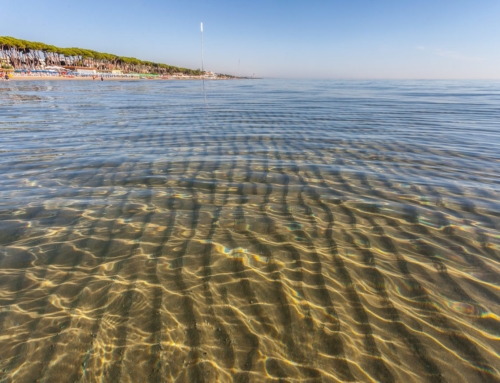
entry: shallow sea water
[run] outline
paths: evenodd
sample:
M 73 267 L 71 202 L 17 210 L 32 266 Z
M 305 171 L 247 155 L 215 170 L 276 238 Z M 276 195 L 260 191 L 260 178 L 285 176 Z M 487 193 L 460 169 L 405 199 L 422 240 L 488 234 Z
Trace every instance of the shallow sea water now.
M 392 81 L 313 81 L 241 80 L 204 83 L 192 81 L 92 82 L 1 82 L 0 91 L 0 382 L 500 382 L 500 82 Z

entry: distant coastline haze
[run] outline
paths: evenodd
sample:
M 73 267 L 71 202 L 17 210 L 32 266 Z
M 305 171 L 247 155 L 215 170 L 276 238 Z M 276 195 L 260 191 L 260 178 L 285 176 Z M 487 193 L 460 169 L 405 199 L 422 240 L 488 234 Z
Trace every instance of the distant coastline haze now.
M 263 1 L 246 2 L 194 0 L 190 2 L 147 0 L 140 2 L 110 0 L 105 2 L 93 0 L 79 3 L 55 0 L 48 3 L 35 0 L 26 0 L 21 4 L 9 6 L 0 26 L 0 35 L 11 36 L 27 40 L 45 42 L 63 47 L 81 47 L 183 67 L 196 69 L 201 68 L 200 51 L 200 22 L 204 28 L 204 65 L 206 70 L 235 75 L 275 78 L 384 79 L 500 79 L 500 46 L 497 41 L 500 34 L 500 2 L 496 0 L 473 1 L 374 1 L 364 0 L 342 1 Z

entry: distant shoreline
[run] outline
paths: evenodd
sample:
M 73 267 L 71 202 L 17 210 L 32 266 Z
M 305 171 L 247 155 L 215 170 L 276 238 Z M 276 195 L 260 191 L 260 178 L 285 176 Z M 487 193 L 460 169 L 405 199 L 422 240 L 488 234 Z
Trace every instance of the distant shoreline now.
M 72 77 L 54 76 L 14 76 L 10 77 L 9 81 L 101 81 L 100 78 L 92 79 L 92 77 L 76 77 L 70 78 Z M 120 78 L 116 77 L 111 78 L 105 78 L 105 81 L 128 80 L 135 81 L 144 80 L 139 78 L 132 78 L 122 77 Z
M 97 77 L 94 79 L 91 77 L 76 77 L 54 76 L 11 76 L 8 81 L 101 81 L 101 77 Z M 127 77 L 125 76 L 121 77 L 116 76 L 112 77 L 104 77 L 104 81 L 152 81 L 150 80 L 159 81 L 179 81 L 194 80 L 199 81 L 204 79 L 198 78 L 171 78 L 149 77 Z M 206 79 L 204 80 L 209 81 L 232 80 L 232 78 L 226 78 L 224 79 Z M 0 81 L 4 81 L 2 78 Z

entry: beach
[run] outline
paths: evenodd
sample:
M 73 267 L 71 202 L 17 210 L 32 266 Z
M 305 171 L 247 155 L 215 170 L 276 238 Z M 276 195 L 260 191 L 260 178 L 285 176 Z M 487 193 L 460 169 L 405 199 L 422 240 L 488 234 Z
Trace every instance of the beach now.
M 41 80 L 48 81 L 101 81 L 101 77 L 97 75 L 95 79 L 90 76 L 50 76 L 22 75 L 13 75 L 15 76 L 10 76 L 9 80 L 16 81 L 37 81 Z M 167 78 L 155 77 L 145 75 L 143 76 L 114 76 L 104 77 L 104 81 L 129 80 L 133 80 L 133 81 L 146 79 L 151 80 L 167 80 Z
M 54 76 L 14 76 L 9 78 L 9 81 L 101 81 L 100 77 L 93 80 L 91 77 L 76 77 Z M 113 77 L 111 78 L 105 78 L 104 81 L 128 80 L 134 81 L 142 79 L 138 77 Z
M 10 77 L 8 81 L 101 81 L 100 75 L 93 79 L 92 77 L 84 76 L 22 76 L 16 75 Z M 217 79 L 208 79 L 210 78 L 203 79 L 199 77 L 164 77 L 154 76 L 143 75 L 139 76 L 116 76 L 104 77 L 104 81 L 122 81 L 126 80 L 129 81 L 152 80 L 170 81 L 173 80 L 204 80 L 208 81 L 221 80 L 228 80 L 223 78 Z M 5 81 L 4 79 L 0 79 L 0 81 Z

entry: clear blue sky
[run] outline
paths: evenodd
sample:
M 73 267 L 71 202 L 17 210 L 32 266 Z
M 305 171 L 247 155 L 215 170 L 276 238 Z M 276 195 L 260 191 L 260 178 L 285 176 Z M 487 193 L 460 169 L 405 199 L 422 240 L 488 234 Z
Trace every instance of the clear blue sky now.
M 205 68 L 217 72 L 265 77 L 319 78 L 464 78 L 500 79 L 500 0 L 257 0 L 251 1 L 229 0 L 150 0 L 128 1 L 109 0 L 59 1 L 23 0 L 18 2 L 10 1 L 8 7 L 3 7 L 0 34 L 65 47 L 79 47 L 196 69 L 201 67 L 199 22 L 204 22 L 204 46 Z

